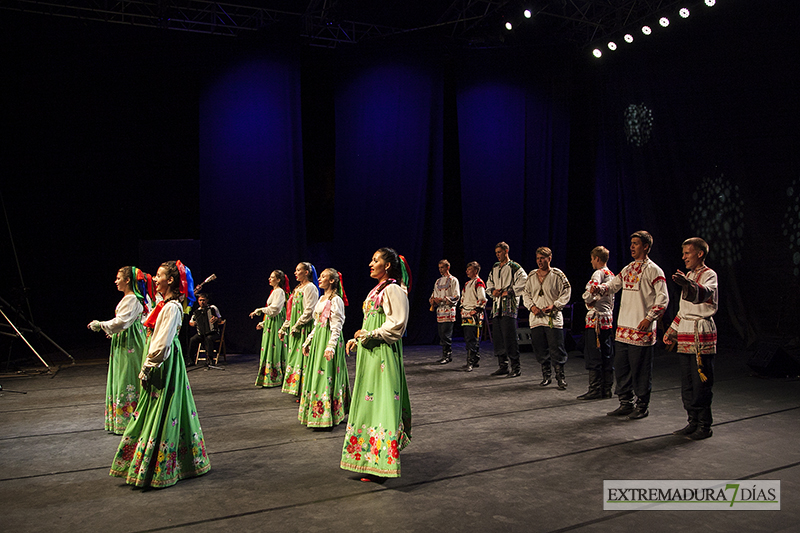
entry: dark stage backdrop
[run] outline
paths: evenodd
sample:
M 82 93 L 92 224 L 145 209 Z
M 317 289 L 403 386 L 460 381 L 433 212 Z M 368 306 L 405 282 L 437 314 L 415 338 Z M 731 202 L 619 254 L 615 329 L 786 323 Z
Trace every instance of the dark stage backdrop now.
M 751 3 L 720 3 L 718 12 L 707 11 L 653 40 L 638 39 L 641 48 L 628 49 L 597 66 L 599 125 L 596 176 L 596 225 L 598 242 L 610 243 L 615 261 L 611 264 L 616 273 L 628 260 L 628 235 L 639 228 L 650 230 L 656 242 L 651 256 L 669 275 L 682 266 L 680 242 L 691 235 L 705 238 L 712 246 L 708 262 L 720 277 L 720 312 L 717 319 L 725 337 L 743 339 L 748 346 L 765 337 L 796 337 L 800 321 L 798 285 L 800 260 L 800 227 L 798 177 L 800 173 L 800 104 L 796 96 L 800 81 L 800 71 L 796 54 L 800 40 L 780 30 L 781 20 L 799 20 L 800 10 L 796 2 L 769 3 L 769 13 L 753 13 Z M 626 135 L 626 111 L 630 105 L 646 107 L 653 119 L 647 142 Z M 679 295 L 670 281 L 672 301 L 667 319 L 676 314 Z
M 394 53 L 376 58 L 342 60 L 335 76 L 298 83 L 298 62 L 251 59 L 231 67 L 201 99 L 201 230 L 206 270 L 211 256 L 220 279 L 216 288 L 224 294 L 239 293 L 237 298 L 226 297 L 230 311 L 240 316 L 262 302 L 268 294 L 265 278 L 274 267 L 292 273 L 298 260 L 311 261 L 319 271 L 328 266 L 341 270 L 351 302 L 346 331 L 355 331 L 361 322 L 360 303 L 373 284 L 367 273 L 372 252 L 386 245 L 405 255 L 412 268 L 412 319 L 409 324 L 408 343 L 434 343 L 435 322 L 427 301 L 437 276 L 437 261 L 446 256 L 453 264 L 453 272 L 462 279 L 466 261 L 477 260 L 490 269 L 495 244 L 502 239 L 512 244 L 514 257 L 529 268 L 534 264 L 531 243 L 552 246 L 562 259 L 566 254 L 569 115 L 565 104 L 551 93 L 545 76 L 506 58 L 497 68 L 498 56 L 489 54 L 465 65 Z M 321 113 L 319 125 L 300 115 L 319 106 L 297 106 L 302 90 L 333 105 L 333 113 Z M 229 331 L 243 349 L 253 350 L 258 337 L 246 321 L 230 322 Z M 300 119 L 307 127 L 329 131 L 329 135 L 309 135 L 316 143 L 298 143 Z M 334 166 L 334 176 L 304 175 L 300 161 L 310 161 L 314 170 Z M 447 179 L 455 164 L 461 170 L 460 179 Z M 327 195 L 332 180 L 335 196 Z
M 110 318 L 119 296 L 111 285 L 118 266 L 140 262 L 139 241 L 193 239 L 201 242 L 200 260 L 191 266 L 200 280 L 214 271 L 220 278 L 208 287 L 229 322 L 230 349 L 256 351 L 260 338 L 246 314 L 266 300 L 268 271 L 278 267 L 290 274 L 301 259 L 342 270 L 350 301 L 346 334 L 361 324 L 360 303 L 372 285 L 367 266 L 374 249 L 390 245 L 409 258 L 414 276 L 408 343 L 434 343 L 436 326 L 427 304 L 440 258 L 447 257 L 463 283 L 465 262 L 477 259 L 488 274 L 497 240 L 511 244 L 511 257 L 532 270 L 536 246 L 549 245 L 555 252 L 553 264 L 568 273 L 576 300 L 590 272 L 588 252 L 597 243 L 610 247 L 615 272 L 628 262 L 628 235 L 643 227 L 655 235 L 653 257 L 668 274 L 681 265 L 679 242 L 695 233 L 708 238 L 712 247 L 710 262 L 721 275 L 723 296 L 719 324 L 725 338 L 753 339 L 796 331 L 800 262 L 798 152 L 798 35 L 780 31 L 800 14 L 800 2 L 771 3 L 770 12 L 754 12 L 742 2 L 727 3 L 596 62 L 590 56 L 521 50 L 458 50 L 411 42 L 316 50 L 293 43 L 220 38 L 3 14 L 0 93 L 7 104 L 3 109 L 2 192 L 37 323 L 66 347 L 99 346 L 107 342 L 84 329 L 91 318 Z M 649 141 L 638 146 L 626 139 L 624 112 L 631 103 L 649 108 L 654 122 Z M 3 231 L 0 294 L 14 303 L 22 301 L 8 231 Z M 140 266 L 155 272 L 158 261 Z

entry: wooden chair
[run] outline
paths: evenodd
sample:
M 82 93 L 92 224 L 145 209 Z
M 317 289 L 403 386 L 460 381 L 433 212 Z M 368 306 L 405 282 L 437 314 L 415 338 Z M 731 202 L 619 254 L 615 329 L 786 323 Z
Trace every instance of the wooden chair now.
M 216 355 L 214 358 L 214 365 L 217 365 L 221 356 L 226 363 L 227 361 L 225 343 L 225 339 L 226 319 L 224 319 L 219 322 L 220 326 L 220 331 L 219 340 L 215 342 L 216 346 Z M 198 348 L 196 355 L 195 364 L 197 365 L 200 360 L 206 361 L 208 357 L 205 348 L 204 343 L 200 342 Z M 202 353 L 204 356 L 200 357 Z

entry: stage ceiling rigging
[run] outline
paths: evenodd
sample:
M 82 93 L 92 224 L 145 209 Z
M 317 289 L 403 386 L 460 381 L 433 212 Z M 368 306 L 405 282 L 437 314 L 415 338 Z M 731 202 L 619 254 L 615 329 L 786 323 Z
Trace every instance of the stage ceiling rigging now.
M 527 2 L 518 0 L 329 0 L 243 0 L 233 3 L 193 0 L 1 0 L 0 9 L 56 17 L 237 37 L 272 33 L 288 40 L 294 39 L 312 46 L 331 47 L 373 40 L 406 38 L 447 42 L 467 47 L 549 46 L 568 46 L 583 49 L 660 15 L 702 3 L 697 0 L 541 0 Z M 522 14 L 529 9 L 529 17 Z M 512 30 L 505 29 L 508 22 Z

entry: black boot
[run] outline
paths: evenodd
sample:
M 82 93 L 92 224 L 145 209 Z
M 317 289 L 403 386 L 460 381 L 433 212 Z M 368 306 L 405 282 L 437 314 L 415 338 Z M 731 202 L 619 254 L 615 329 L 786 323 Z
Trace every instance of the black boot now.
M 443 354 L 441 359 L 437 362 L 440 364 L 446 364 L 452 361 L 452 349 L 449 347 L 443 347 L 442 350 Z
M 615 410 L 607 413 L 607 416 L 626 416 L 632 413 L 634 410 L 633 402 L 630 400 L 624 400 L 620 399 L 620 403 L 619 407 Z
M 468 355 L 466 364 L 462 367 L 465 371 L 469 372 L 473 372 L 474 367 L 478 366 L 477 363 L 477 356 L 473 351 L 468 351 Z
M 540 383 L 540 386 L 545 386 L 549 385 L 552 381 L 551 376 L 551 365 L 549 361 L 542 362 L 542 372 L 543 378 Z
M 705 439 L 714 435 L 711 429 L 712 421 L 713 423 L 710 406 L 709 408 L 701 409 L 698 413 L 698 424 L 696 430 L 688 436 L 692 440 L 700 440 Z
M 689 439 L 694 440 L 700 440 L 708 438 L 712 436 L 713 432 L 710 427 L 711 426 L 707 426 L 699 425 L 693 433 L 688 436 Z
M 604 398 L 603 392 L 602 371 L 594 370 L 589 373 L 589 383 L 588 392 L 577 397 L 578 400 L 595 400 Z
M 612 398 L 613 395 L 614 369 L 602 371 L 602 377 L 603 381 L 602 386 L 602 394 L 604 399 Z
M 682 436 L 688 436 L 692 434 L 697 428 L 698 424 L 697 413 L 694 411 L 688 411 L 687 425 L 680 429 L 672 432 L 673 435 Z
M 564 368 L 564 364 L 556 363 L 555 368 L 555 373 L 557 384 L 558 390 L 566 390 L 567 384 L 565 377 Z
M 644 418 L 649 415 L 648 407 L 647 403 L 641 401 L 637 401 L 635 408 L 628 416 L 628 420 L 636 420 Z
M 508 375 L 509 372 L 508 365 L 507 361 L 500 361 L 499 363 L 499 367 L 497 370 L 490 374 L 490 375 L 495 376 Z

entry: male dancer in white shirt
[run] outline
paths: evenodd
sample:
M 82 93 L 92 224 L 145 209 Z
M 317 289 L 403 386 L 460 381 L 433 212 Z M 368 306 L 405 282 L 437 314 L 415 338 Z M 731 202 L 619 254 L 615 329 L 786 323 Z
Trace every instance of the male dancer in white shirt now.
M 685 274 L 679 270 L 671 277 L 681 288 L 681 298 L 678 314 L 664 335 L 663 341 L 668 345 L 677 344 L 681 375 L 681 393 L 683 405 L 688 415 L 688 424 L 673 434 L 690 437 L 693 441 L 712 437 L 711 425 L 713 421 L 711 413 L 712 391 L 714 380 L 714 359 L 716 351 L 717 332 L 713 317 L 718 308 L 718 285 L 716 273 L 704 264 L 709 250 L 708 244 L 702 238 L 694 237 L 682 242 L 682 256 L 688 272 Z
M 442 351 L 442 358 L 438 360 L 438 364 L 446 364 L 452 361 L 452 340 L 454 325 L 456 317 L 456 306 L 460 298 L 460 288 L 458 279 L 450 274 L 450 262 L 443 258 L 437 265 L 441 276 L 435 283 L 434 289 L 429 300 L 431 310 L 436 312 L 438 334 Z
M 630 421 L 647 417 L 652 385 L 652 370 L 657 321 L 664 313 L 669 302 L 665 276 L 662 269 L 648 258 L 653 242 L 652 236 L 643 229 L 632 234 L 630 248 L 633 261 L 610 281 L 591 288 L 591 293 L 604 295 L 622 290 L 622 294 L 615 343 L 615 374 L 620 405 L 617 409 L 606 414 L 610 416 L 627 416 Z
M 520 296 L 525 286 L 527 275 L 522 267 L 517 263 L 509 259 L 509 244 L 500 241 L 495 247 L 495 254 L 498 260 L 493 266 L 486 283 L 486 292 L 492 296 L 492 337 L 494 345 L 494 352 L 498 359 L 499 368 L 490 375 L 497 376 L 518 377 L 521 373 L 518 341 L 517 334 L 517 318 Z M 509 371 L 509 361 L 511 366 Z
M 569 302 L 571 294 L 571 286 L 565 274 L 559 268 L 551 267 L 552 251 L 547 247 L 539 247 L 536 251 L 537 269 L 529 273 L 523 293 L 523 305 L 530 310 L 529 324 L 531 331 L 531 339 L 536 358 L 541 365 L 543 378 L 539 386 L 548 386 L 551 382 L 552 369 L 554 366 L 558 390 L 565 390 L 567 386 L 564 370 L 564 366 L 567 360 L 563 325 L 564 325 L 562 310 Z

